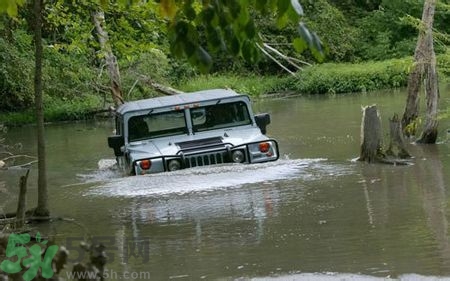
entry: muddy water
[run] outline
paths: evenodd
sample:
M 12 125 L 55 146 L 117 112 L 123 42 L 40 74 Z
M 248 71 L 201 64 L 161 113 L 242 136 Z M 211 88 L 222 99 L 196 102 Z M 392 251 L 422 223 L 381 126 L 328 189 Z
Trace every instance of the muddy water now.
M 410 152 L 415 156 L 414 165 L 401 167 L 362 164 L 350 161 L 358 155 L 361 105 L 378 104 L 386 128 L 388 116 L 403 110 L 404 91 L 342 96 L 261 100 L 255 103 L 255 110 L 271 112 L 272 118 L 269 134 L 278 139 L 283 157 L 278 162 L 255 165 L 225 165 L 146 176 L 121 178 L 109 165 L 112 152 L 106 146 L 106 138 L 112 130 L 111 122 L 97 122 L 51 125 L 47 128 L 49 194 L 53 215 L 76 220 L 57 221 L 50 225 L 39 225 L 37 229 L 71 251 L 71 260 L 83 257 L 76 246 L 80 240 L 89 237 L 107 246 L 111 279 L 147 279 L 158 280 L 179 279 L 184 280 L 246 278 L 296 279 L 303 280 L 353 279 L 372 280 L 376 277 L 399 277 L 403 279 L 415 279 L 417 274 L 424 276 L 450 275 L 450 239 L 448 225 L 450 217 L 450 139 L 445 135 L 450 126 L 449 119 L 441 121 L 440 144 L 432 146 L 409 146 Z M 14 211 L 16 183 L 21 171 L 9 171 L 0 173 L 0 179 L 6 182 L 6 187 L 0 190 L 0 207 L 5 211 Z M 9 130 L 9 142 L 22 142 L 22 153 L 35 154 L 34 129 L 28 127 Z M 29 205 L 35 205 L 36 187 L 36 171 L 32 170 L 29 187 Z M 448 89 L 442 89 L 442 109 L 450 106 Z

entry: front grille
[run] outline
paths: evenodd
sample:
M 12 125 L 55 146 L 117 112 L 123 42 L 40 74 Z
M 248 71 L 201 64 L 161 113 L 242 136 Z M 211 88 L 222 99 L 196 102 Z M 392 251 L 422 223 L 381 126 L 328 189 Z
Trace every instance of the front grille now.
M 194 155 L 186 156 L 185 159 L 185 164 L 186 168 L 209 165 L 220 164 L 228 162 L 227 152 L 215 152 L 207 154 Z

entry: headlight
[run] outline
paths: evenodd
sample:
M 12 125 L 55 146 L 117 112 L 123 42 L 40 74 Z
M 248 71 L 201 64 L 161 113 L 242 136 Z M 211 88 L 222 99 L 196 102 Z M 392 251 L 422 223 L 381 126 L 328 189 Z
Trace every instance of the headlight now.
M 175 171 L 181 169 L 181 164 L 179 160 L 177 160 L 173 159 L 168 162 L 168 170 L 171 171 Z
M 140 168 L 143 170 L 147 170 L 151 168 L 151 160 L 141 160 L 139 164 Z
M 231 157 L 232 155 L 232 161 L 236 163 L 241 163 L 245 160 L 245 156 L 243 152 L 240 150 L 235 150 L 234 152 L 233 150 Z

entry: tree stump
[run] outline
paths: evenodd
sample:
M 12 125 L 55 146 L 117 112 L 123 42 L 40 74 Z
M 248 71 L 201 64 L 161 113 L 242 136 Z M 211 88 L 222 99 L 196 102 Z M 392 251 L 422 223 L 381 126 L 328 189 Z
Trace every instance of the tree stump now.
M 26 201 L 27 183 L 27 181 L 30 170 L 28 169 L 25 175 L 20 177 L 20 189 L 16 217 L 15 228 L 18 229 L 22 228 L 24 226 L 25 222 Z
M 370 163 L 379 163 L 395 165 L 407 165 L 411 163 L 397 158 L 406 158 L 410 157 L 409 153 L 406 151 L 403 138 L 401 122 L 396 114 L 394 116 L 390 121 L 390 131 L 391 139 L 388 151 L 385 153 L 382 146 L 382 132 L 380 115 L 375 104 L 371 106 L 367 106 L 363 108 L 363 115 L 361 127 L 361 138 L 360 155 L 357 161 L 364 161 Z M 398 152 L 396 155 L 393 151 L 394 146 L 397 148 Z
M 391 120 L 390 118 L 389 120 L 390 128 L 390 142 L 388 150 L 387 149 L 386 153 L 388 156 L 397 157 L 402 159 L 411 158 L 411 156 L 406 149 L 403 134 L 402 125 L 401 121 L 396 113 L 395 113 Z M 396 154 L 394 150 L 398 151 L 397 152 Z
M 368 106 L 363 108 L 363 115 L 361 127 L 361 140 L 359 161 L 365 161 L 370 163 L 374 162 L 378 162 L 385 157 L 382 147 L 382 135 L 381 122 L 379 114 L 376 105 Z

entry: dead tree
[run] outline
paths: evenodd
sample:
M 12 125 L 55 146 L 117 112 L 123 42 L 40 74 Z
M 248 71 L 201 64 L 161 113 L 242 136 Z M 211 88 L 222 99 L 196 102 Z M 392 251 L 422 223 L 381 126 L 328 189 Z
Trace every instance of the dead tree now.
M 436 69 L 436 59 L 433 44 L 433 25 L 436 2 L 436 0 L 426 0 L 424 4 L 422 19 L 422 24 L 419 31 L 419 35 L 414 57 L 414 65 L 408 79 L 408 93 L 405 110 L 402 119 L 402 125 L 407 136 L 411 135 L 415 135 L 415 126 L 409 126 L 417 120 L 419 109 L 419 92 L 423 80 L 425 90 L 427 105 L 427 110 L 425 126 L 422 134 L 417 142 L 422 143 L 435 143 L 437 138 L 437 108 L 439 96 L 437 72 Z
M 112 50 L 111 46 L 109 42 L 109 37 L 108 33 L 105 28 L 105 16 L 103 11 L 97 11 L 92 16 L 97 33 L 102 52 L 104 56 L 111 84 L 110 88 L 113 100 L 116 107 L 124 102 L 122 93 L 121 84 L 120 74 L 117 59 Z

